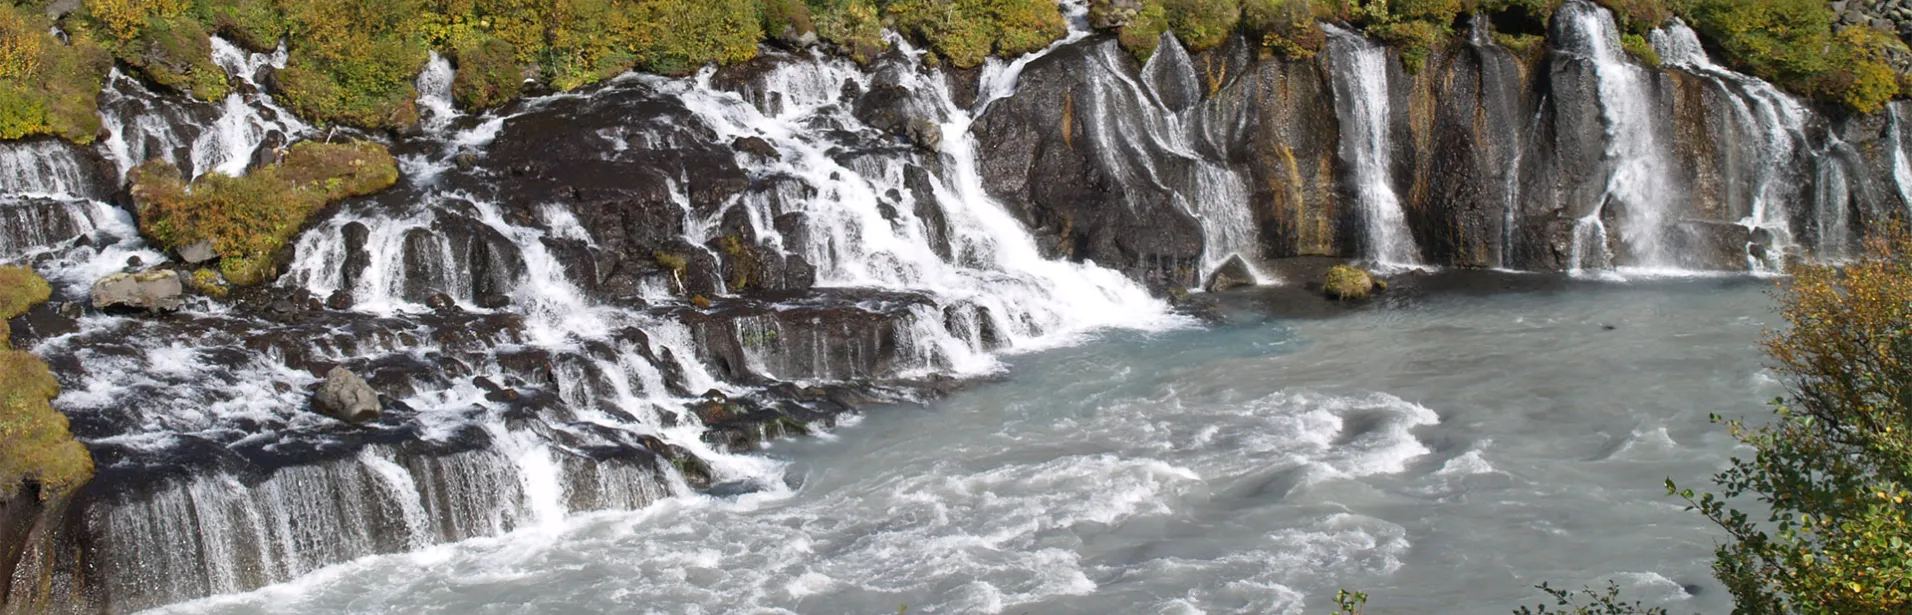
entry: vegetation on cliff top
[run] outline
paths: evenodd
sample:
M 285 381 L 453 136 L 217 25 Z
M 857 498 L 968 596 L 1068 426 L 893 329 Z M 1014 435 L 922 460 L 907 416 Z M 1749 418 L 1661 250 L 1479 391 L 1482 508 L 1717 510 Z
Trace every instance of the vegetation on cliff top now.
M 91 143 L 100 129 L 97 101 L 103 78 L 111 62 L 108 53 L 85 37 L 76 37 L 69 46 L 49 33 L 52 24 L 39 9 L 0 3 L 0 139 L 15 139 L 38 135 L 56 135 L 81 144 Z
M 211 172 L 187 184 L 173 164 L 158 159 L 135 168 L 131 174 L 132 192 L 142 232 L 159 245 L 173 249 L 203 240 L 211 242 L 220 259 L 219 270 L 232 285 L 247 286 L 268 280 L 275 275 L 281 250 L 313 213 L 337 199 L 369 194 L 391 186 L 398 178 L 396 163 L 382 145 L 368 142 L 342 143 L 299 142 L 286 150 L 280 162 L 237 178 Z
M 90 478 L 93 468 L 90 453 L 70 435 L 66 418 L 51 408 L 49 401 L 59 393 L 59 387 L 45 363 L 29 353 L 11 349 L 5 321 L 24 314 L 31 306 L 49 299 L 50 290 L 45 280 L 28 268 L 17 266 L 0 266 L 0 497 L 12 497 L 30 481 L 40 487 L 39 494 L 43 499 L 56 497 L 69 491 Z

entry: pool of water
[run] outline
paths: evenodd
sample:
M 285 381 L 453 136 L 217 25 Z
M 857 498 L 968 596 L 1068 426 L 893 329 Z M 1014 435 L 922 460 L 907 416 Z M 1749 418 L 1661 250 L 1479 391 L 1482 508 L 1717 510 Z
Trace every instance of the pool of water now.
M 1710 576 L 1711 548 L 1722 536 L 1662 490 L 1668 476 L 1696 485 L 1722 467 L 1736 445 L 1708 415 L 1763 417 L 1767 401 L 1783 393 L 1755 344 L 1775 320 L 1767 282 L 1737 278 L 1643 283 L 1572 282 L 1515 292 L 1433 294 L 1317 318 L 1238 315 L 1227 324 L 1154 333 L 1108 332 L 1088 344 L 1013 357 L 1004 375 L 929 405 L 877 408 L 825 437 L 783 441 L 761 454 L 783 461 L 784 485 L 740 496 L 679 499 L 639 511 L 597 514 L 508 535 L 342 564 L 290 583 L 161 609 L 171 613 L 895 613 L 902 604 L 912 613 L 1327 613 L 1337 587 L 1367 591 L 1373 614 L 1500 613 L 1539 601 L 1538 582 L 1575 587 L 1617 581 L 1634 597 L 1681 612 L 1727 613 L 1732 603 Z

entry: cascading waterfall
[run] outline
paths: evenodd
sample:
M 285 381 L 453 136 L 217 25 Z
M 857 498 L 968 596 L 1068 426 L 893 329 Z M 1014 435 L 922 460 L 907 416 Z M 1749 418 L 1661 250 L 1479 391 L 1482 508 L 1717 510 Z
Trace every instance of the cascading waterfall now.
M 1804 107 L 1768 83 L 1722 68 L 1707 57 L 1695 32 L 1679 20 L 1653 32 L 1651 41 L 1665 64 L 1717 80 L 1728 95 L 1740 133 L 1759 146 L 1754 152 L 1755 161 L 1747 170 L 1751 175 L 1750 203 L 1744 207 L 1750 213 L 1740 223 L 1753 233 L 1754 243 L 1748 246 L 1748 265 L 1753 272 L 1777 272 L 1783 269 L 1786 256 L 1797 249 L 1790 227 L 1790 202 L 1796 198 L 1796 157 L 1804 146 L 1807 112 Z M 1904 157 L 1895 146 L 1895 178 L 1905 169 Z M 1912 168 L 1901 173 L 1912 179 Z
M 1326 53 L 1339 74 L 1332 80 L 1336 107 L 1341 127 L 1341 159 L 1348 164 L 1364 225 L 1365 259 L 1389 268 L 1419 264 L 1419 251 L 1407 223 L 1402 203 L 1394 189 L 1389 168 L 1392 158 L 1390 100 L 1386 49 L 1360 35 L 1326 24 L 1329 37 Z
M 1566 3 L 1555 17 L 1571 35 L 1560 50 L 1588 61 L 1594 72 L 1606 138 L 1605 162 L 1610 166 L 1600 204 L 1575 224 L 1572 269 L 1577 272 L 1589 268 L 1614 268 L 1624 259 L 1630 266 L 1650 270 L 1679 269 L 1679 262 L 1667 244 L 1673 183 L 1668 170 L 1672 166 L 1658 135 L 1662 132 L 1653 120 L 1654 99 L 1649 89 L 1649 72 L 1626 59 L 1612 15 L 1604 9 L 1576 0 Z M 1616 214 L 1620 222 L 1620 242 L 1625 251 L 1617 255 L 1608 242 L 1607 216 Z
M 1901 101 L 1895 101 L 1888 106 L 1888 111 L 1891 121 L 1889 126 L 1890 136 L 1889 142 L 1892 149 L 1892 176 L 1894 185 L 1901 200 L 1907 208 L 1907 214 L 1912 216 L 1912 154 L 1907 153 L 1906 132 L 1912 129 L 1912 125 L 1908 125 L 1905 108 L 1908 103 Z

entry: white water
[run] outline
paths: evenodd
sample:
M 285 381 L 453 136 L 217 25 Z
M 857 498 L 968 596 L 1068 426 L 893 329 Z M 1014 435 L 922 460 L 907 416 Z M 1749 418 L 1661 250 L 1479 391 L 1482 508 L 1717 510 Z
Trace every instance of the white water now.
M 1329 37 L 1327 52 L 1340 73 L 1332 82 L 1340 121 L 1341 157 L 1354 181 L 1354 192 L 1364 225 L 1364 258 L 1383 267 L 1408 267 L 1419 263 L 1419 250 L 1407 225 L 1402 203 L 1393 186 L 1390 164 L 1392 159 L 1390 95 L 1387 71 L 1387 49 L 1359 35 L 1325 24 Z
M 1595 75 L 1607 141 L 1605 155 L 1609 168 L 1600 205 L 1575 224 L 1572 270 L 1578 272 L 1588 269 L 1610 269 L 1622 265 L 1647 271 L 1680 269 L 1676 254 L 1670 253 L 1666 236 L 1673 221 L 1670 215 L 1670 200 L 1677 198 L 1670 173 L 1671 163 L 1660 140 L 1661 131 L 1651 113 L 1657 108 L 1649 88 L 1650 72 L 1632 62 L 1621 48 L 1620 34 L 1609 11 L 1578 0 L 1565 4 L 1553 19 L 1565 21 L 1576 35 L 1561 51 L 1577 55 L 1590 63 Z M 1619 239 L 1625 252 L 1616 255 L 1608 244 L 1607 217 L 1616 215 L 1620 221 Z
M 1752 176 L 1750 214 L 1740 222 L 1750 230 L 1769 232 L 1774 243 L 1763 259 L 1748 251 L 1748 269 L 1757 273 L 1777 273 L 1783 269 L 1785 257 L 1798 251 L 1790 226 L 1793 191 L 1800 179 L 1791 171 L 1797 167 L 1795 157 L 1807 146 L 1804 133 L 1808 112 L 1805 107 L 1770 84 L 1721 67 L 1707 57 L 1695 32 L 1677 19 L 1674 23 L 1653 32 L 1651 42 L 1665 64 L 1718 80 L 1731 103 L 1742 139 L 1759 145 L 1751 152 L 1757 159 L 1747 168 Z M 1903 153 L 1896 146 L 1897 134 L 1894 130 L 1895 177 L 1912 178 L 1912 168 L 1907 168 Z

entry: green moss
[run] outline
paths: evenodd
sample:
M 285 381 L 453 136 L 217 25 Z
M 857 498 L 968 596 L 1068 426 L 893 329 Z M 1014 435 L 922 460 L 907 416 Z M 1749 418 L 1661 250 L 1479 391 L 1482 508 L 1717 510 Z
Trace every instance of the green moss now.
M 1374 279 L 1368 273 L 1357 268 L 1344 265 L 1337 265 L 1330 269 L 1326 275 L 1323 286 L 1323 292 L 1331 299 L 1355 300 L 1366 299 L 1375 289 Z
M 1508 34 L 1495 32 L 1492 39 L 1498 44 L 1508 49 L 1518 56 L 1525 57 L 1531 56 L 1537 51 L 1543 48 L 1546 41 L 1544 36 L 1529 34 Z
M 1630 55 L 1647 66 L 1658 67 L 1663 60 L 1643 35 L 1627 33 L 1622 35 L 1621 40 L 1623 49 Z
M 131 172 L 132 191 L 142 232 L 164 247 L 173 248 L 206 239 L 221 257 L 220 270 L 227 282 L 236 286 L 249 286 L 269 280 L 276 272 L 279 254 L 311 214 L 334 200 L 376 192 L 394 184 L 398 175 L 396 163 L 381 145 L 373 143 L 337 144 L 302 142 L 285 151 L 282 163 L 235 178 L 212 172 L 187 185 L 173 165 L 160 159 L 137 167 Z
M 32 306 L 48 300 L 51 295 L 51 289 L 46 281 L 29 268 L 21 266 L 0 266 L 0 321 L 9 320 L 24 314 Z M 4 343 L 4 338 L 0 338 L 0 343 Z
M 219 273 L 210 269 L 199 269 L 193 273 L 191 280 L 193 287 L 202 294 L 214 298 L 225 298 L 230 291 Z
M 1161 34 L 1171 29 L 1167 9 L 1158 2 L 1152 0 L 1145 3 L 1143 8 L 1130 23 L 1118 32 L 1119 43 L 1139 60 L 1146 61 L 1153 53 L 1160 41 Z
M 516 48 L 508 42 L 494 37 L 480 35 L 471 37 L 457 47 L 454 57 L 457 69 L 452 88 L 453 98 L 459 105 L 468 109 L 481 110 L 499 106 L 516 98 L 523 88 L 523 73 L 516 60 Z
M 28 268 L 15 266 L 0 266 L 0 496 L 11 497 L 29 480 L 41 487 L 39 494 L 44 500 L 59 497 L 81 484 L 91 476 L 93 468 L 90 453 L 70 435 L 66 418 L 52 409 L 48 402 L 59 393 L 59 387 L 45 363 L 31 354 L 8 349 L 5 320 L 22 315 L 32 306 L 50 298 L 50 290 L 45 280 Z
M 1234 31 L 1241 14 L 1237 0 L 1164 0 L 1171 27 L 1186 48 L 1194 53 L 1218 46 Z

